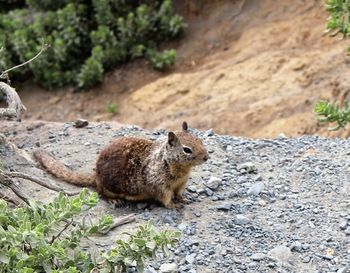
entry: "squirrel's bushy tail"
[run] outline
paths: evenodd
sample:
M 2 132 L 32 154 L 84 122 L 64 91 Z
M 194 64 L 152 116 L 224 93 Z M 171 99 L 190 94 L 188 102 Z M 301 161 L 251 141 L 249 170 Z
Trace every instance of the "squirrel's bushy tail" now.
M 83 186 L 94 186 L 96 182 L 95 181 L 95 174 L 86 174 L 80 173 L 73 171 L 68 168 L 62 163 L 46 152 L 42 150 L 38 150 L 33 153 L 35 158 L 41 165 L 44 168 L 50 173 L 56 177 L 72 184 Z

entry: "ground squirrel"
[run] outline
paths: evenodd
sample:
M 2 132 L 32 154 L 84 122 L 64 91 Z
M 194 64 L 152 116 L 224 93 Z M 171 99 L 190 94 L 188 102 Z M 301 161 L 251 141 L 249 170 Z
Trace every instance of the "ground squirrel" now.
M 50 155 L 44 151 L 40 150 L 35 151 L 34 155 L 37 161 L 49 172 L 55 176 L 70 183 L 82 186 L 95 186 L 99 193 L 110 199 L 123 199 L 136 201 L 147 200 L 155 200 L 161 202 L 165 207 L 170 208 L 175 207 L 174 199 L 184 202 L 182 195 L 192 167 L 201 164 L 209 159 L 208 153 L 201 140 L 190 133 L 186 122 L 184 122 L 181 131 L 169 132 L 167 136 L 154 141 L 136 137 L 122 137 L 115 140 L 101 151 L 96 163 L 96 172 L 92 174 L 82 174 L 69 169 Z

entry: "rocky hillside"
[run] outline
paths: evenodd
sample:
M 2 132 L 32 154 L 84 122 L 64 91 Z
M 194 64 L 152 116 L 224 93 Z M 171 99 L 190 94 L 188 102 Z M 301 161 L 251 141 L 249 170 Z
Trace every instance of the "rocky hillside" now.
M 178 42 L 166 45 L 166 47 L 176 47 L 178 52 L 178 61 L 175 67 L 166 74 L 155 72 L 143 61 L 137 61 L 115 70 L 108 75 L 102 85 L 93 90 L 81 93 L 73 93 L 71 89 L 59 90 L 49 93 L 35 86 L 28 84 L 20 88 L 22 97 L 29 110 L 26 117 L 32 119 L 43 119 L 57 121 L 67 121 L 82 117 L 92 120 L 112 120 L 127 124 L 137 124 L 147 129 L 162 128 L 175 128 L 180 121 L 187 120 L 199 129 L 214 128 L 217 132 L 234 135 L 254 137 L 274 137 L 283 132 L 290 137 L 305 134 L 316 134 L 329 135 L 326 129 L 319 127 L 312 112 L 313 106 L 320 98 L 339 99 L 348 97 L 349 76 L 347 72 L 349 68 L 349 60 L 346 56 L 347 41 L 340 41 L 324 33 L 327 14 L 324 9 L 322 1 L 314 0 L 279 1 L 265 0 L 221 0 L 219 1 L 174 1 L 176 8 L 185 18 L 189 25 L 185 37 Z M 116 116 L 106 112 L 106 107 L 109 102 L 115 103 Z
M 219 135 L 211 130 L 203 132 L 192 130 L 192 132 L 202 138 L 209 151 L 211 158 L 207 163 L 196 168 L 190 177 L 185 194 L 190 203 L 179 209 L 166 209 L 158 204 L 144 203 L 129 203 L 125 208 L 115 208 L 102 199 L 92 216 L 99 216 L 103 213 L 108 213 L 116 217 L 131 213 L 136 215 L 136 223 L 128 224 L 104 237 L 92 238 L 99 247 L 107 248 L 122 231 L 132 231 L 136 225 L 152 219 L 158 228 L 166 225 L 182 231 L 181 241 L 168 258 L 161 257 L 159 262 L 150 265 L 146 273 L 163 272 L 199 273 L 224 272 L 330 272 L 347 273 L 350 268 L 350 178 L 349 141 L 341 139 L 326 139 L 318 137 L 282 138 L 256 140 Z M 149 132 L 135 126 L 121 127 L 117 124 L 109 123 L 92 124 L 85 128 L 77 129 L 69 123 L 3 123 L 1 131 L 19 147 L 30 154 L 39 146 L 52 153 L 66 164 L 76 170 L 88 172 L 92 170 L 98 152 L 114 138 L 123 135 L 133 135 L 142 136 L 154 140 L 164 134 L 164 130 Z M 57 181 L 37 167 L 37 165 L 13 154 L 6 145 L 0 145 L 0 159 L 4 165 L 5 169 L 24 172 L 33 175 L 69 190 L 78 188 L 61 181 Z M 46 202 L 58 194 L 19 179 L 18 185 L 34 199 Z M 135 272 L 135 268 L 130 268 L 129 272 Z

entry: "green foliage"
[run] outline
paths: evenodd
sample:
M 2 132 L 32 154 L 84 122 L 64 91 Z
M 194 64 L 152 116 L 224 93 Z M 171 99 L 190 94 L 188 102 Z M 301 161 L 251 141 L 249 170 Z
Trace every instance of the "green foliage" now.
M 118 111 L 117 106 L 115 103 L 111 102 L 109 102 L 106 107 L 107 112 L 113 114 L 113 115 L 117 114 Z
M 164 70 L 175 63 L 176 55 L 176 51 L 172 49 L 173 50 L 166 50 L 162 52 L 158 52 L 154 50 L 149 50 L 148 53 L 148 57 L 154 68 L 158 70 Z
M 327 11 L 328 11 L 330 15 L 327 20 L 327 23 L 326 27 L 328 31 L 334 31 L 330 36 L 335 36 L 340 33 L 346 38 L 350 36 L 350 1 L 346 0 L 325 0 L 325 7 Z M 350 110 L 348 101 L 344 102 L 343 108 L 341 108 L 335 103 L 331 103 L 327 101 L 320 101 L 314 106 L 314 111 L 318 118 L 321 123 L 336 123 L 337 125 L 328 129 L 333 130 L 338 130 L 345 127 L 349 123 L 350 119 Z M 350 55 L 350 46 L 347 51 Z
M 143 268 L 145 259 L 155 257 L 158 248 L 162 248 L 165 252 L 167 246 L 175 243 L 179 235 L 177 232 L 164 231 L 159 233 L 149 224 L 143 227 L 139 227 L 135 234 L 129 234 L 128 241 L 117 240 L 115 247 L 104 253 L 93 253 L 86 250 L 91 249 L 83 239 L 89 238 L 97 233 L 106 232 L 110 228 L 113 221 L 111 216 L 104 216 L 96 223 L 92 224 L 87 211 L 98 203 L 97 193 L 89 194 L 86 189 L 81 192 L 80 197 L 68 198 L 61 193 L 54 201 L 46 205 L 38 202 L 33 202 L 27 207 L 13 209 L 9 208 L 4 200 L 0 200 L 0 272 L 7 273 L 21 273 L 42 272 L 63 273 L 94 272 L 120 272 L 116 269 L 124 269 L 135 261 L 139 269 Z M 80 223 L 74 221 L 78 215 L 84 212 L 85 215 Z
M 155 259 L 157 250 L 160 247 L 166 255 L 168 252 L 168 245 L 173 245 L 180 236 L 180 232 L 166 230 L 161 233 L 155 231 L 154 227 L 150 223 L 139 227 L 135 234 L 126 233 L 129 237 L 128 241 L 118 240 L 117 239 L 115 248 L 105 253 L 104 257 L 108 263 L 106 267 L 109 271 L 112 269 L 111 265 L 115 266 L 123 272 L 127 266 L 135 262 L 138 272 L 142 272 L 144 268 L 145 258 L 151 258 Z
M 118 0 L 114 1 L 106 0 L 79 1 L 67 0 L 58 1 L 52 0 L 29 0 L 25 1 L 0 0 L 0 4 L 5 3 L 15 3 L 17 8 L 9 11 L 1 10 L 0 23 L 0 45 L 6 49 L 6 54 L 1 54 L 0 69 L 7 68 L 27 60 L 40 50 L 43 38 L 50 48 L 38 61 L 32 63 L 27 67 L 15 72 L 11 76 L 15 78 L 24 79 L 33 75 L 36 81 L 49 88 L 53 88 L 67 84 L 76 84 L 81 88 L 89 88 L 102 81 L 104 71 L 132 59 L 146 56 L 149 49 L 155 50 L 159 43 L 179 36 L 183 31 L 186 25 L 181 16 L 173 14 L 172 0 L 161 0 L 151 1 L 147 0 L 135 1 Z M 161 53 L 158 57 L 160 65 L 152 63 L 156 68 L 173 64 L 175 57 L 173 53 Z
M 337 0 L 326 0 L 326 9 L 329 13 L 330 15 L 327 20 L 327 24 L 326 27 L 328 31 L 334 31 L 333 35 L 335 36 L 336 34 L 340 33 L 342 34 L 344 38 L 349 36 L 350 30 L 350 3 L 349 1 Z M 349 46 L 348 52 L 350 53 L 350 48 Z
M 334 123 L 338 124 L 334 127 L 330 128 L 330 130 L 337 130 L 341 128 L 344 128 L 350 121 L 350 108 L 348 100 L 344 102 L 343 108 L 341 108 L 335 103 L 331 103 L 327 101 L 319 101 L 315 106 L 314 111 L 318 117 L 320 122 L 323 123 Z

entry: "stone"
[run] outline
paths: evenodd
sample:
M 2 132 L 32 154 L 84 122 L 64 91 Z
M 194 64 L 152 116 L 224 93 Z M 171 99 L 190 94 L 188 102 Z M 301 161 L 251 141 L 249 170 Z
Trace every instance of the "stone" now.
M 253 254 L 250 258 L 254 261 L 260 261 L 265 259 L 266 257 L 267 256 L 263 253 L 255 253 L 257 254 Z
M 256 172 L 257 170 L 257 169 L 254 163 L 250 162 L 246 162 L 246 163 L 239 164 L 237 167 L 237 169 L 240 173 L 244 174 L 245 173 L 249 173 Z
M 228 202 L 220 204 L 217 206 L 216 207 L 217 210 L 227 211 L 231 209 L 232 204 L 230 203 L 226 203 Z
M 188 264 L 193 264 L 195 262 L 196 258 L 196 253 L 194 253 L 186 255 L 185 259 Z
M 272 257 L 275 260 L 284 263 L 291 259 L 292 259 L 293 255 L 290 249 L 290 248 L 287 247 L 282 245 L 280 245 L 273 248 L 273 249 L 268 252 L 268 256 Z
M 264 188 L 264 184 L 263 182 L 259 182 L 254 184 L 248 189 L 247 194 L 248 195 L 255 196 L 259 195 L 263 190 Z
M 245 216 L 241 214 L 237 214 L 234 221 L 235 223 L 236 224 L 241 226 L 246 225 L 249 223 L 250 223 L 250 219 Z
M 74 127 L 78 128 L 82 128 L 88 126 L 89 124 L 89 122 L 87 120 L 83 119 L 76 119 L 78 120 L 74 121 Z
M 302 250 L 302 244 L 300 242 L 296 241 L 295 243 L 294 241 L 290 248 L 291 250 L 292 252 L 293 250 L 297 252 L 301 252 Z
M 160 266 L 159 271 L 161 273 L 176 273 L 177 271 L 177 264 L 175 263 L 165 263 Z
M 197 190 L 196 186 L 192 185 L 191 185 L 187 187 L 187 190 L 192 193 L 195 193 Z
M 218 189 L 218 188 L 221 184 L 221 179 L 216 177 L 210 177 L 210 178 L 206 184 L 206 186 L 210 189 L 214 191 Z
M 347 227 L 344 231 L 346 235 L 350 235 L 350 227 Z
M 341 267 L 343 268 L 339 268 L 337 271 L 337 273 L 347 273 L 348 272 L 348 268 L 346 267 Z
M 346 221 L 345 219 L 341 221 L 339 225 L 339 228 L 342 230 L 346 230 L 346 229 L 348 225 L 347 219 Z

